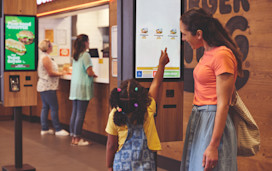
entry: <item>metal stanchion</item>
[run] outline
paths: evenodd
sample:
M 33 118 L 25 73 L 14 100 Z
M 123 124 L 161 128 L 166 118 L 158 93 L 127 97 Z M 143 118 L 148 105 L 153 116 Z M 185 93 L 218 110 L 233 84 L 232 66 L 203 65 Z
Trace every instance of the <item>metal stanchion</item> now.
M 21 164 L 23 163 L 22 156 L 22 107 L 14 107 L 14 116 L 15 130 L 14 128 L 15 134 L 15 167 L 14 165 L 4 166 L 2 167 L 2 171 L 35 171 L 36 169 L 28 164 Z

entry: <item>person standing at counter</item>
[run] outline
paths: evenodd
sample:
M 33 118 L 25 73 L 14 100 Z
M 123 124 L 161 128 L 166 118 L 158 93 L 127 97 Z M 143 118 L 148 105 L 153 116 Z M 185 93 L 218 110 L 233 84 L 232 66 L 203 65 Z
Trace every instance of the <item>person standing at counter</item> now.
M 39 43 L 39 48 L 42 52 L 42 54 L 39 59 L 38 66 L 38 77 L 39 77 L 37 85 L 37 91 L 41 93 L 40 94 L 42 100 L 41 121 L 41 135 L 50 134 L 54 134 L 54 131 L 48 127 L 48 118 L 49 108 L 51 111 L 51 116 L 53 125 L 55 129 L 55 135 L 62 136 L 66 136 L 70 134 L 62 128 L 59 122 L 58 113 L 58 104 L 56 92 L 59 82 L 59 76 L 63 76 L 63 73 L 58 72 L 58 67 L 56 63 L 50 58 L 49 54 L 52 52 L 53 48 L 51 42 L 48 40 L 44 40 Z
M 201 8 L 193 8 L 182 14 L 180 21 L 180 27 L 182 34 L 182 40 L 188 42 L 193 49 L 204 47 L 204 54 L 195 68 L 193 73 L 195 85 L 194 92 L 193 108 L 190 117 L 186 132 L 180 171 L 198 171 L 202 170 L 206 171 L 210 170 L 217 171 L 237 171 L 237 140 L 234 126 L 232 120 L 228 114 L 229 106 L 231 102 L 232 95 L 235 90 L 235 82 L 238 74 L 242 76 L 242 55 L 238 47 L 235 42 L 219 21 L 210 14 Z
M 93 77 L 97 77 L 94 72 L 92 67 L 93 65 L 91 60 L 91 56 L 86 51 L 89 47 L 89 40 L 88 36 L 84 34 L 79 34 L 74 42 L 73 61 L 72 68 L 73 66 L 72 75 L 70 89 L 70 94 L 69 99 L 73 101 L 73 107 L 70 122 L 70 135 L 72 136 L 72 140 L 71 145 L 77 145 L 82 146 L 91 144 L 90 142 L 82 139 L 81 137 L 82 128 L 85 116 L 89 101 L 93 98 Z

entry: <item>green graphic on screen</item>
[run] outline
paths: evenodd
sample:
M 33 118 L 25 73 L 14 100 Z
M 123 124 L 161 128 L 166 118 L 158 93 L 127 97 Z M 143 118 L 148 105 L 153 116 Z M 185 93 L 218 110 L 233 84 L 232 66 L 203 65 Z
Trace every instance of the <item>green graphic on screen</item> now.
M 5 16 L 5 70 L 10 71 L 19 70 L 17 71 L 28 70 L 35 70 L 35 57 L 36 53 L 35 34 L 35 17 L 33 16 Z

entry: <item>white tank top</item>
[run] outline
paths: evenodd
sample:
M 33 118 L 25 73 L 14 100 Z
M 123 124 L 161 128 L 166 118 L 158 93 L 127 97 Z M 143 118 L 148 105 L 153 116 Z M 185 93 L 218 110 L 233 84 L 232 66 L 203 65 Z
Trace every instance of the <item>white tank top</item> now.
M 52 70 L 56 72 L 57 70 L 58 72 L 58 65 L 50 58 L 49 54 L 45 53 L 41 53 L 43 54 L 39 57 L 38 66 L 38 78 L 39 76 L 37 87 L 37 91 L 40 92 L 51 90 L 57 90 L 59 82 L 59 77 L 53 77 L 49 76 L 49 75 L 44 66 L 42 61 L 44 57 L 48 57 L 47 56 L 51 59 L 52 65 Z

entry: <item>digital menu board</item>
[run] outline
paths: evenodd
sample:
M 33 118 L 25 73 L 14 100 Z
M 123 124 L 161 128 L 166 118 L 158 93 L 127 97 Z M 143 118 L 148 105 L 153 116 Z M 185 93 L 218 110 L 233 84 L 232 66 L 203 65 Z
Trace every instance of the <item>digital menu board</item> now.
M 4 39 L 5 49 L 4 54 L 5 52 L 5 59 L 4 63 L 5 71 L 31 71 L 36 70 L 37 56 L 37 29 L 36 16 L 23 16 L 9 15 L 5 15 L 4 20 L 5 18 L 5 34 Z
M 164 78 L 171 79 L 175 79 L 179 80 L 182 79 L 182 75 L 181 42 L 181 36 L 179 24 L 179 20 L 181 15 L 181 0 L 173 0 L 169 1 L 163 0 L 137 0 L 135 6 L 136 15 L 135 24 L 135 68 L 134 77 L 137 79 L 150 79 L 154 77 L 158 68 L 159 58 L 160 58 L 161 50 L 164 50 L 167 46 L 167 50 L 170 61 L 165 67 Z

